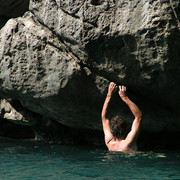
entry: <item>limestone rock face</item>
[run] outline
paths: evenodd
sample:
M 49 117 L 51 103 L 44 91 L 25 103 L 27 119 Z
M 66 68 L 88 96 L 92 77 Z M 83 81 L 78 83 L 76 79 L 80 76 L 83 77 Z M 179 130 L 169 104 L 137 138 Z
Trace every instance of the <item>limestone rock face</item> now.
M 31 10 L 41 22 L 47 26 L 59 36 L 71 49 L 80 59 L 84 63 L 88 65 L 100 74 L 108 79 L 131 86 L 137 93 L 143 86 L 143 94 L 155 99 L 159 98 L 170 106 L 174 106 L 174 100 L 176 96 L 177 104 L 180 99 L 174 93 L 179 91 L 179 82 L 174 79 L 173 73 L 176 72 L 179 64 L 179 51 L 175 52 L 175 48 L 179 47 L 179 31 L 180 23 L 179 19 L 180 15 L 179 11 L 180 9 L 179 1 L 172 1 L 171 4 L 169 0 L 161 1 L 143 1 L 139 0 L 134 2 L 124 1 L 113 1 L 109 0 L 101 1 L 96 1 L 90 0 L 79 2 L 58 0 L 54 1 L 44 0 L 46 1 L 30 1 L 30 8 Z M 176 75 L 178 79 L 180 75 Z
M 32 13 L 27 13 L 24 17 L 9 21 L 6 26 L 2 29 L 0 37 L 2 43 L 0 47 L 1 51 L 0 73 L 1 81 L 1 88 L 7 96 L 20 100 L 23 106 L 46 117 L 48 117 L 74 127 L 81 127 L 83 121 L 84 127 L 98 128 L 86 119 L 92 119 L 91 122 L 95 121 L 100 118 L 98 113 L 92 113 L 97 111 L 95 104 L 101 108 L 101 102 L 99 102 L 98 96 L 100 97 L 101 92 L 107 84 L 107 80 L 97 75 L 92 74 L 88 68 L 84 68 L 79 65 L 78 58 L 70 52 L 66 46 L 50 31 L 39 23 Z
M 20 101 L 24 107 L 34 112 L 62 123 L 68 126 L 73 127 L 97 129 L 101 129 L 101 122 L 100 115 L 109 82 L 113 81 L 117 83 L 126 85 L 128 90 L 128 94 L 132 100 L 136 102 L 144 114 L 144 119 L 143 130 L 150 132 L 169 131 L 179 132 L 179 128 L 180 98 L 179 94 L 180 88 L 179 80 L 180 54 L 180 2 L 177 0 L 172 1 L 166 0 L 149 1 L 139 0 L 135 1 L 91 0 L 80 1 L 66 0 L 30 0 L 30 12 L 26 13 L 22 18 L 11 19 L 0 32 L 0 92 L 2 97 L 15 99 Z M 119 97 L 115 95 L 110 110 L 113 114 L 118 112 L 131 122 L 132 118 L 128 109 L 121 101 Z

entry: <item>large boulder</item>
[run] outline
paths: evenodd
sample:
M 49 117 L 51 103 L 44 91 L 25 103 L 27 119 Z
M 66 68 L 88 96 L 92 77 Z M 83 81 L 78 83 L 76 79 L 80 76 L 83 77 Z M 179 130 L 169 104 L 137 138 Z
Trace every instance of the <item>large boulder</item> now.
M 179 124 L 180 101 L 179 93 L 180 89 L 179 79 L 180 79 L 179 69 L 180 47 L 180 24 L 179 20 L 180 14 L 180 2 L 167 0 L 161 1 L 144 1 L 140 0 L 134 1 L 116 1 L 110 0 L 100 1 L 88 0 L 84 1 L 60 0 L 40 0 L 36 1 L 32 0 L 30 4 L 31 13 L 26 13 L 23 18 L 11 19 L 0 32 L 0 89 L 1 97 L 15 99 L 21 102 L 26 109 L 71 127 L 97 129 L 101 129 L 100 113 L 107 90 L 108 85 L 110 81 L 126 85 L 130 96 L 138 105 L 143 112 L 144 116 L 144 123 L 142 127 L 143 131 L 154 132 L 167 131 L 179 132 L 180 122 Z M 115 95 L 110 110 L 114 114 L 118 112 L 130 121 L 132 118 L 128 109 L 121 101 L 119 97 Z
M 13 19 L 9 20 L 6 26 L 2 29 L 0 37 L 1 41 L 0 48 L 0 79 L 1 89 L 6 97 L 10 97 L 21 101 L 23 106 L 32 111 L 60 122 L 69 126 L 83 128 L 83 127 L 96 128 L 94 129 L 100 128 L 99 113 L 102 105 L 99 96 L 102 100 L 102 94 L 107 86 L 107 80 L 95 74 L 92 74 L 89 69 L 80 65 L 79 60 L 49 29 L 41 25 L 31 13 L 27 13 L 23 18 Z

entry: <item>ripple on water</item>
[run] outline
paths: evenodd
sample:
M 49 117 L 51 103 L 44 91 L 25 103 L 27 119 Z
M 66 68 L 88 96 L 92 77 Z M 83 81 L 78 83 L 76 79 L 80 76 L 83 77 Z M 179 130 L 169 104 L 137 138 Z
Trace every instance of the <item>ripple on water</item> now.
M 71 146 L 49 145 L 41 144 L 43 143 L 25 142 L 8 141 L 4 142 L 0 142 L 0 169 L 1 179 L 54 179 L 69 180 L 92 179 L 103 180 L 108 179 L 157 179 L 180 179 L 180 152 L 165 152 L 161 153 L 149 152 L 125 153 L 119 152 L 109 152 L 105 149 L 101 147 L 85 147 Z

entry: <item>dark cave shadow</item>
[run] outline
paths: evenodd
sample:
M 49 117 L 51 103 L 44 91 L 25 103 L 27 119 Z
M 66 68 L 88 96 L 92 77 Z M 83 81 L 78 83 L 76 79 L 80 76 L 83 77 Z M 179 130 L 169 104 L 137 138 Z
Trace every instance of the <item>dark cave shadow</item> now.
M 94 70 L 94 71 L 110 80 L 120 84 L 122 83 L 127 84 L 132 84 L 131 82 L 137 81 L 133 78 L 141 76 L 140 75 L 140 64 L 137 58 L 135 53 L 137 50 L 137 43 L 136 38 L 132 35 L 127 34 L 123 35 L 120 35 L 112 37 L 105 36 L 101 35 L 98 39 L 92 40 L 86 45 L 85 50 L 86 50 L 89 57 L 87 61 L 89 66 Z M 125 72 L 126 76 L 123 80 L 123 78 L 118 78 L 118 75 L 124 74 Z M 122 68 L 116 67 L 116 65 L 119 65 L 120 63 Z M 113 70 L 113 71 L 108 68 L 108 63 L 109 65 Z

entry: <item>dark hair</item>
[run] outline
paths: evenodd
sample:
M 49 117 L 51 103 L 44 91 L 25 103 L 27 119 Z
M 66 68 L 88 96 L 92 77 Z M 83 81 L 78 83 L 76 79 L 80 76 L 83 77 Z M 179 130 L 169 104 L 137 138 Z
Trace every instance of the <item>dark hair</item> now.
M 126 133 L 127 124 L 126 123 L 118 114 L 117 116 L 113 117 L 110 122 L 111 130 L 114 137 L 118 139 L 124 138 L 124 137 Z

